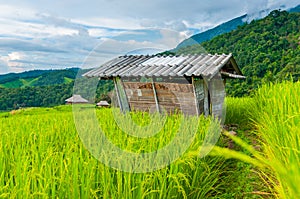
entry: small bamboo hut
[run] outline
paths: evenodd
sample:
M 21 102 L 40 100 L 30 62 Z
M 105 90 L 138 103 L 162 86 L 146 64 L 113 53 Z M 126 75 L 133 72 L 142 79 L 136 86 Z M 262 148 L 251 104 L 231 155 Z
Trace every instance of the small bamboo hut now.
M 120 56 L 84 74 L 85 77 L 97 77 L 103 79 L 112 79 L 114 82 L 119 105 L 122 111 L 138 110 L 143 111 L 151 111 L 155 110 L 159 112 L 165 111 L 169 112 L 173 112 L 178 110 L 187 115 L 212 114 L 220 117 L 222 113 L 223 102 L 225 97 L 225 92 L 224 88 L 227 78 L 236 78 L 245 79 L 235 60 L 231 54 L 227 55 L 223 54 L 221 55 L 201 54 L 199 55 L 164 56 L 156 55 L 138 55 Z
M 101 101 L 96 104 L 98 107 L 108 107 L 111 105 L 106 101 Z
M 66 104 L 85 104 L 89 103 L 89 101 L 85 99 L 80 95 L 73 95 L 73 96 L 65 100 Z

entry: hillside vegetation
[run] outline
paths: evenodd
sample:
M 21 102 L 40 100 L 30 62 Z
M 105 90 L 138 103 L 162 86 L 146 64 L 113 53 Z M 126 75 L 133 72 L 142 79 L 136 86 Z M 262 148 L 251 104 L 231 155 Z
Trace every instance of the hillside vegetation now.
M 210 40 L 215 37 L 222 34 L 227 33 L 236 29 L 237 27 L 242 25 L 246 23 L 249 19 L 255 17 L 251 15 L 246 14 L 233 19 L 232 19 L 217 26 L 208 30 L 199 33 L 194 35 L 187 39 L 186 39 L 179 44 L 178 45 L 174 50 L 184 47 Z M 268 10 L 263 10 L 259 12 L 255 14 L 254 13 L 256 20 L 257 19 L 264 18 L 259 16 L 265 15 L 263 14 L 270 11 Z M 300 12 L 300 5 L 297 6 L 289 9 L 286 11 L 290 13 L 295 12 Z
M 227 54 L 232 53 L 242 71 L 247 78 L 245 81 L 233 81 L 227 85 L 227 93 L 234 96 L 239 96 L 252 94 L 262 83 L 280 81 L 288 79 L 298 80 L 300 76 L 300 13 L 289 13 L 285 11 L 280 11 L 276 10 L 271 12 L 268 16 L 260 20 L 253 21 L 249 24 L 246 24 L 229 33 L 220 35 L 209 41 L 179 49 L 176 53 L 181 54 L 191 54 L 204 53 L 203 47 L 207 53 L 208 52 L 212 54 L 216 53 L 220 54 L 224 53 Z
M 79 72 L 79 68 L 69 68 L 71 69 L 55 70 L 38 70 L 28 71 L 21 73 L 11 73 L 3 75 L 0 75 L 0 87 L 5 88 L 19 88 L 31 86 L 31 87 L 38 86 L 49 86 L 67 83 L 69 83 L 76 78 L 77 73 Z
M 88 99 L 92 103 L 93 103 L 102 99 L 109 100 L 108 94 L 113 88 L 113 82 L 102 80 L 98 82 L 98 87 L 96 91 L 91 91 L 88 84 L 89 82 L 80 76 L 88 70 L 83 70 L 76 68 L 70 68 L 72 69 L 56 70 L 37 70 L 20 73 L 12 73 L 4 75 L 0 75 L 0 110 L 6 110 L 17 109 L 21 107 L 48 107 L 60 105 L 65 103 L 65 99 L 71 97 L 73 93 L 77 93 L 79 89 L 88 92 L 92 92 L 96 95 Z M 76 78 L 78 82 L 80 82 L 81 87 L 74 90 L 73 86 Z

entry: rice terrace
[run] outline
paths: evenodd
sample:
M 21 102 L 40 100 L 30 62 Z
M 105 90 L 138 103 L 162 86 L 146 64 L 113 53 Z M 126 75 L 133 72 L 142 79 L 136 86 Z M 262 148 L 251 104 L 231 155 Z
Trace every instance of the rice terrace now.
M 300 175 L 300 16 L 299 6 L 286 10 L 273 10 L 263 17 L 249 21 L 237 18 L 184 40 L 173 49 L 153 54 L 121 55 L 91 69 L 77 68 L 34 70 L 17 73 L 0 74 L 0 198 L 55 198 L 160 199 L 171 198 L 198 199 L 265 198 L 300 199 L 299 179 Z M 75 23 L 67 27 L 76 28 L 96 28 L 92 26 L 81 26 Z M 80 36 L 86 38 L 88 34 L 97 34 L 99 30 L 87 33 L 79 31 Z M 10 54 L 11 62 L 18 62 L 16 54 Z M 51 23 L 50 16 L 43 16 Z M 68 22 L 60 19 L 60 25 Z M 4 63 L 6 59 L 0 56 Z
M 108 167 L 102 164 L 87 151 L 81 142 L 76 131 L 72 115 L 72 109 L 70 105 L 51 108 L 28 108 L 1 114 L 1 198 L 34 198 L 38 197 L 67 198 L 212 198 L 247 198 L 274 197 L 277 192 L 281 196 L 291 198 L 300 194 L 296 182 L 299 176 L 299 153 L 297 149 L 299 136 L 299 102 L 300 84 L 287 82 L 283 84 L 263 86 L 253 98 L 227 98 L 227 114 L 226 121 L 238 126 L 237 137 L 233 138 L 225 133 L 219 140 L 216 148 L 206 158 L 199 158 L 199 149 L 211 120 L 202 116 L 198 118 L 202 123 L 192 144 L 184 155 L 167 167 L 153 172 L 145 173 L 131 173 L 119 171 Z M 113 143 L 133 151 L 146 150 L 152 150 L 168 142 L 176 130 L 180 115 L 168 116 L 166 124 L 159 135 L 148 140 L 139 140 L 122 133 L 113 121 L 111 109 L 98 109 L 97 114 L 100 124 Z M 133 113 L 132 117 L 140 124 L 148 123 L 148 115 L 143 113 Z M 232 151 L 227 148 L 231 137 L 234 142 Z M 282 99 L 279 91 L 284 92 L 286 97 Z M 255 149 L 255 145 L 261 148 Z

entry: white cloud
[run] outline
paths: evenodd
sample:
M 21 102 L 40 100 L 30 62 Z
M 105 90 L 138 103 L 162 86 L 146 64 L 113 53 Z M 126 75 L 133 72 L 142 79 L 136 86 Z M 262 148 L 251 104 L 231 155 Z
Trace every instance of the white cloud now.
M 269 0 L 268 3 L 268 7 L 269 9 L 288 8 L 296 7 L 298 5 L 300 5 L 300 4 L 299 0 L 288 0 L 290 1 L 282 0 Z
M 188 37 L 182 32 L 178 32 L 166 29 L 146 29 L 144 30 L 126 32 L 118 36 L 110 38 L 102 39 L 100 44 L 95 47 L 84 60 L 82 67 L 87 68 L 95 67 L 106 62 L 107 61 L 118 56 L 126 54 L 134 54 L 147 53 L 152 54 L 162 52 L 176 47 L 180 41 Z
M 3 18 L 19 20 L 23 18 L 30 19 L 30 18 L 33 19 L 35 18 L 35 12 L 37 12 L 33 9 L 28 7 L 20 6 L 20 4 L 8 4 L 8 2 L 5 2 L 4 4 L 0 2 L 0 8 L 1 12 L 0 13 L 0 17 Z
M 89 35 L 92 37 L 111 37 L 116 36 L 120 34 L 120 31 L 110 30 L 103 28 L 92 28 L 88 30 Z
M 162 37 L 158 42 L 164 45 L 169 49 L 175 48 L 177 45 L 185 39 L 189 38 L 188 37 L 184 32 L 178 32 L 166 29 L 161 29 L 160 32 L 162 36 Z
M 254 19 L 258 11 L 265 9 L 275 9 L 284 6 L 286 8 L 293 7 L 299 4 L 299 0 L 232 0 L 228 1 L 210 0 L 191 0 L 187 1 L 181 0 L 156 0 L 148 1 L 130 0 L 126 1 L 120 0 L 95 0 L 87 1 L 81 0 L 41 1 L 28 1 L 14 0 L 6 1 L 0 0 L 0 72 L 32 68 L 80 66 L 88 55 L 90 65 L 97 65 L 99 58 L 108 59 L 106 58 L 138 49 L 161 49 L 166 50 L 174 47 L 181 41 L 192 33 L 203 31 L 246 13 L 251 13 Z M 264 15 L 269 12 L 259 13 Z
M 57 35 L 71 35 L 76 33 L 78 31 L 70 29 L 61 27 L 47 26 L 46 25 L 27 22 L 21 22 L 9 20 L 6 20 L 0 19 L 1 27 L 0 31 L 0 35 L 5 35 L 13 37 L 17 37 L 36 38 L 40 38 L 49 37 Z
M 139 29 L 143 28 L 140 24 L 140 18 L 132 18 L 124 16 L 116 18 L 109 18 L 100 16 L 98 17 L 82 17 L 76 16 L 78 17 L 74 17 L 72 21 L 73 21 L 80 24 L 85 24 L 91 26 L 99 26 L 114 29 Z
M 13 71 L 18 72 L 23 70 L 23 64 L 17 61 L 25 59 L 26 58 L 25 54 L 21 52 L 12 52 L 5 56 L 0 56 L 0 60 L 2 61 L 2 64 L 5 64 L 6 71 L 8 68 L 8 71 Z

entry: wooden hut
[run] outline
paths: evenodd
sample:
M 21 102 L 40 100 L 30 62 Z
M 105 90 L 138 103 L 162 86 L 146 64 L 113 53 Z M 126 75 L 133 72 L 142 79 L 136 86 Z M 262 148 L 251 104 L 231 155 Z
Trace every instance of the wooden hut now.
M 89 103 L 89 101 L 85 99 L 80 95 L 73 95 L 73 96 L 65 100 L 66 104 L 84 104 Z
M 138 55 L 120 56 L 84 74 L 85 77 L 97 77 L 103 79 L 112 79 L 114 82 L 119 105 L 122 111 L 138 110 L 145 111 L 149 111 L 156 110 L 160 112 L 164 111 L 171 112 L 178 110 L 187 115 L 213 114 L 221 117 L 225 93 L 224 86 L 227 78 L 245 78 L 237 65 L 235 60 L 231 54 L 227 55 L 223 54 L 221 55 L 202 54 L 198 55 L 164 56 L 154 55 Z
M 98 107 L 108 107 L 111 105 L 106 101 L 101 101 L 96 104 Z

